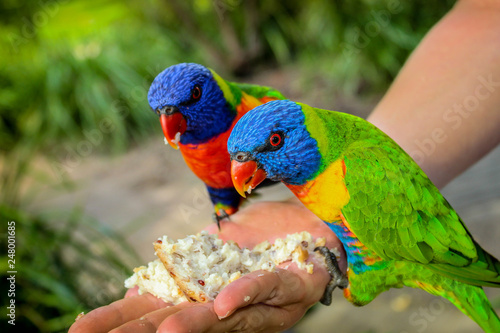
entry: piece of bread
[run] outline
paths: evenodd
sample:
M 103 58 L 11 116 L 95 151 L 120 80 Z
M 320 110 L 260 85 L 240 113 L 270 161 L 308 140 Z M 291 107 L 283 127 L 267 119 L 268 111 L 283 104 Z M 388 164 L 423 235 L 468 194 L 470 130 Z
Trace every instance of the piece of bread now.
M 148 292 L 168 303 L 178 304 L 187 301 L 187 299 L 184 294 L 166 269 L 160 259 L 157 259 L 147 264 L 149 266 L 141 266 L 134 269 L 134 273 L 132 276 L 125 280 L 125 288 L 132 288 L 135 286 L 139 286 L 139 293 L 142 294 Z
M 125 281 L 125 287 L 130 288 L 137 284 L 140 293 L 149 292 L 167 302 L 177 304 L 187 299 L 192 302 L 207 302 L 213 300 L 225 286 L 244 275 L 256 270 L 274 271 L 277 265 L 288 261 L 296 263 L 299 267 L 312 274 L 313 264 L 306 261 L 310 255 L 320 255 L 314 252 L 314 247 L 325 245 L 325 238 L 314 240 L 310 234 L 306 232 L 289 235 L 284 239 L 278 239 L 272 244 L 266 241 L 257 245 L 253 250 L 245 248 L 241 249 L 235 242 L 229 241 L 225 243 L 215 235 L 211 235 L 204 231 L 195 235 L 191 235 L 176 242 L 166 236 L 159 239 L 154 243 L 155 252 L 165 267 L 160 268 L 158 259 L 145 266 L 134 269 L 134 275 Z

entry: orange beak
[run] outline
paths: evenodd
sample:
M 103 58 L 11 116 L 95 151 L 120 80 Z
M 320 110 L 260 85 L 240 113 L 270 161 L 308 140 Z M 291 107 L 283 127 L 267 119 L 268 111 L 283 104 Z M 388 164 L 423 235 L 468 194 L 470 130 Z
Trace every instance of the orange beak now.
M 266 172 L 262 169 L 258 168 L 257 162 L 251 160 L 244 162 L 239 162 L 234 159 L 231 163 L 231 172 L 233 184 L 235 188 L 241 196 L 246 198 L 245 192 L 249 193 L 258 186 L 261 182 L 265 180 L 267 176 Z
M 164 114 L 160 114 L 160 121 L 163 132 L 165 137 L 167 141 L 174 149 L 178 149 L 178 143 L 180 139 L 180 135 L 181 135 L 186 131 L 187 125 L 186 121 L 182 114 L 178 112 L 176 112 L 170 115 Z

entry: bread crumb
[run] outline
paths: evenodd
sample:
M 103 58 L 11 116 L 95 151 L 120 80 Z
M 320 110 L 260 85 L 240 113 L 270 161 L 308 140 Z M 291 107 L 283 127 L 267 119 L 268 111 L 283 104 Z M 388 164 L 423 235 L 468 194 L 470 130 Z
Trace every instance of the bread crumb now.
M 246 274 L 256 270 L 276 271 L 278 265 L 287 262 L 292 263 L 312 274 L 314 265 L 306 260 L 311 256 L 322 256 L 313 250 L 317 245 L 326 243 L 324 237 L 314 240 L 308 232 L 304 232 L 288 235 L 283 239 L 276 239 L 273 245 L 266 241 L 255 246 L 254 249 L 242 248 L 234 241 L 229 241 L 225 243 L 214 234 L 203 232 L 175 241 L 164 235 L 154 242 L 155 254 L 160 258 L 151 262 L 146 266 L 141 266 L 134 269 L 134 274 L 125 281 L 125 287 L 130 288 L 139 286 L 139 295 L 148 292 L 168 303 L 178 304 L 185 301 L 200 302 L 212 301 L 224 287 Z M 244 296 L 245 303 L 250 300 L 250 296 Z M 257 276 L 262 277 L 264 272 Z
M 326 245 L 326 240 L 323 236 L 323 238 L 318 238 L 315 243 L 316 248 L 317 247 L 324 246 Z
M 187 301 L 187 299 L 182 292 L 159 259 L 156 259 L 148 264 L 148 266 L 141 266 L 134 269 L 134 274 L 125 281 L 125 288 L 132 288 L 135 286 L 139 286 L 138 293 L 141 295 L 146 293 L 150 293 L 168 303 L 178 304 Z

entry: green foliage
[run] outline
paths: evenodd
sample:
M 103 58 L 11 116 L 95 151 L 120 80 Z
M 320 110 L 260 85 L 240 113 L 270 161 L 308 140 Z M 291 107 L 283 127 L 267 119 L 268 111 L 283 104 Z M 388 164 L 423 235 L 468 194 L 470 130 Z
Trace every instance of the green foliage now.
M 392 0 L 344 2 L 323 0 L 291 1 L 194 0 L 189 2 L 178 0 L 152 0 L 141 2 L 110 0 L 49 0 L 40 2 L 20 1 L 6 1 L 1 4 L 2 34 L 0 38 L 0 155 L 12 165 L 3 169 L 0 181 L 3 191 L 1 201 L 18 204 L 19 182 L 29 170 L 30 158 L 37 152 L 57 158 L 86 138 L 85 134 L 99 129 L 105 140 L 91 151 L 122 151 L 150 133 L 157 120 L 148 110 L 146 95 L 150 82 L 164 68 L 175 63 L 191 61 L 204 63 L 225 75 L 245 75 L 272 64 L 284 66 L 291 64 L 301 73 L 299 81 L 305 93 L 319 85 L 330 91 L 354 94 L 372 94 L 384 91 L 408 55 L 428 30 L 452 5 L 453 1 L 432 3 L 419 1 L 409 3 Z
M 17 204 L 20 181 L 29 168 L 32 157 L 39 152 L 59 159 L 68 146 L 75 151 L 79 142 L 86 139 L 86 133 L 99 131 L 104 140 L 91 148 L 93 152 L 109 151 L 114 152 L 122 151 L 151 132 L 157 121 L 147 104 L 146 94 L 150 83 L 159 72 L 170 65 L 185 60 L 199 60 L 194 51 L 190 57 L 184 57 L 186 48 L 179 45 L 177 38 L 162 38 L 163 31 L 155 24 L 144 24 L 144 19 L 124 3 L 120 1 L 54 1 L 23 5 L 29 10 L 27 15 L 11 9 L 12 15 L 21 17 L 16 21 L 8 20 L 5 33 L 0 38 L 1 60 L 0 69 L 0 152 L 2 160 L 9 164 L 9 168 L 3 168 L 0 181 L 2 189 L 0 201 Z
M 66 331 L 78 314 L 109 303 L 123 296 L 124 292 L 123 281 L 130 273 L 130 265 L 139 264 L 139 259 L 122 237 L 92 220 L 83 216 L 77 209 L 68 214 L 50 214 L 39 216 L 33 216 L 0 205 L 0 219 L 2 223 L 2 237 L 0 241 L 0 247 L 7 250 L 7 222 L 15 221 L 15 268 L 17 272 L 15 280 L 16 328 L 20 332 L 24 331 L 55 332 Z M 5 250 L 0 260 L 1 272 L 2 304 L 8 304 L 10 300 L 7 294 L 9 287 L 7 279 L 9 270 L 7 254 Z M 2 325 L 8 325 L 4 320 Z M 3 314 L 5 319 L 5 308 Z
M 268 22 L 262 29 L 274 53 L 281 63 L 292 59 L 299 64 L 304 81 L 318 79 L 326 82 L 330 91 L 360 95 L 379 93 L 385 91 L 410 53 L 434 24 L 451 8 L 454 1 L 448 1 L 432 3 L 425 1 L 404 2 L 391 0 L 383 1 L 330 1 L 316 0 L 305 2 L 295 1 L 275 4 L 273 19 Z
M 309 80 L 318 78 L 327 82 L 330 90 L 353 94 L 370 94 L 384 92 L 408 56 L 429 29 L 451 8 L 455 1 L 430 2 L 421 0 L 410 2 L 395 0 L 365 1 L 338 1 L 320 0 L 304 1 L 294 0 L 288 1 L 240 0 L 190 1 L 171 0 L 162 2 L 165 13 L 175 13 L 174 17 L 163 20 L 159 16 L 155 17 L 159 23 L 172 31 L 183 29 L 189 43 L 203 50 L 209 63 L 219 71 L 239 75 L 251 73 L 267 64 L 292 65 L 300 70 L 305 84 Z

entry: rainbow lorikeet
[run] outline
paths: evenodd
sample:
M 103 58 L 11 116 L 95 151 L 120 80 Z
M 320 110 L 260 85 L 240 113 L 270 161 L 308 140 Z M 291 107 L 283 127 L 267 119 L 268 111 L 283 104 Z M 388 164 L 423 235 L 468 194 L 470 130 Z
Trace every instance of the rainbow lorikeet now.
M 227 150 L 227 140 L 232 129 L 238 120 L 247 112 L 257 106 L 272 100 L 284 99 L 283 95 L 278 91 L 268 87 L 230 82 L 224 80 L 212 70 L 198 64 L 190 63 L 182 63 L 167 68 L 155 78 L 148 92 L 148 101 L 153 111 L 158 114 L 166 141 L 175 149 L 179 149 L 190 169 L 205 183 L 215 210 L 214 217 L 217 221 L 236 212 L 240 204 L 242 198 L 234 188 L 230 176 L 230 159 Z
M 487 332 L 500 332 L 500 322 L 481 286 L 500 287 L 500 262 L 477 244 L 458 215 L 420 168 L 393 140 L 369 122 L 349 114 L 318 109 L 302 104 L 286 100 L 271 102 L 256 108 L 242 117 L 234 128 L 228 141 L 228 148 L 232 161 L 232 177 L 236 188 L 244 197 L 244 192 L 255 187 L 266 177 L 276 181 L 281 181 L 299 198 L 301 202 L 327 224 L 344 244 L 348 263 L 346 277 L 333 272 L 331 284 L 344 287 L 344 296 L 355 305 L 366 305 L 380 293 L 390 288 L 407 286 L 422 289 L 432 294 L 446 298 L 474 320 Z

